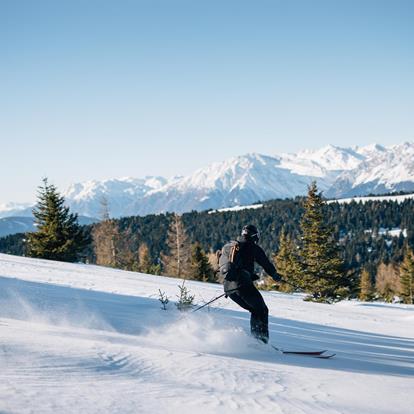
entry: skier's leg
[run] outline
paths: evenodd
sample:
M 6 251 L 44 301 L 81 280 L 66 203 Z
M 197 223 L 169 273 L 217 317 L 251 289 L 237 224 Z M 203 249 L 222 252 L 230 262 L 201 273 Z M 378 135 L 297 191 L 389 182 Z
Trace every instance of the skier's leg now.
M 248 306 L 244 309 L 250 308 L 251 316 L 251 331 L 254 336 L 266 343 L 268 342 L 269 335 L 268 326 L 268 309 L 264 301 L 262 296 L 253 284 L 251 284 L 246 286 L 242 286 L 239 291 L 239 295 L 243 302 Z
M 230 300 L 231 299 L 240 306 L 245 309 L 249 311 L 249 312 L 253 312 L 254 310 L 241 298 L 238 293 L 233 293 L 229 295 Z

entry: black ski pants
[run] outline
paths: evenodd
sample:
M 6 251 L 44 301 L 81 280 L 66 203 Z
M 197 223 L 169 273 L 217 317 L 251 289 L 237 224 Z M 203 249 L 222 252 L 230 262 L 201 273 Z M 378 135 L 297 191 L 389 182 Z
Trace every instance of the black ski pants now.
M 251 284 L 249 284 L 240 286 L 236 292 L 230 294 L 229 297 L 240 306 L 251 313 L 250 326 L 252 335 L 266 343 L 267 343 L 269 338 L 268 323 L 268 309 L 261 294 L 252 282 Z

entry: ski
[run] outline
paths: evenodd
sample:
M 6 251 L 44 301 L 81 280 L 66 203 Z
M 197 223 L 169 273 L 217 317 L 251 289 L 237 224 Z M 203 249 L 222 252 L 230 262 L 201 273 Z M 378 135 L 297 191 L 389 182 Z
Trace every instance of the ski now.
M 292 351 L 281 349 L 271 344 L 270 344 L 272 348 L 279 352 L 283 354 L 290 355 L 298 355 L 314 357 L 323 359 L 327 359 L 331 358 L 337 354 L 326 354 L 327 350 L 317 351 Z
M 284 354 L 303 355 L 307 355 L 316 356 L 324 354 L 326 351 L 327 350 L 321 351 L 292 351 L 282 350 L 280 351 Z
M 331 354 L 323 354 L 315 356 L 313 356 L 314 358 L 325 359 L 329 359 L 337 355 L 334 353 Z

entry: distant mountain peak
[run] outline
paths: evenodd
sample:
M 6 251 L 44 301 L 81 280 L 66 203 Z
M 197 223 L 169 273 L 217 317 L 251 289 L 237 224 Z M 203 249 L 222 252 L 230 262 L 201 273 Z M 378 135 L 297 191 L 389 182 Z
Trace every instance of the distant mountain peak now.
M 168 178 L 157 176 L 147 176 L 143 178 L 126 177 L 101 180 L 92 180 L 73 184 L 63 193 L 69 206 L 81 215 L 92 217 L 99 217 L 100 205 L 103 195 L 107 199 L 111 216 L 140 215 L 170 211 L 183 212 L 192 210 L 215 209 L 244 205 L 275 198 L 286 198 L 305 194 L 309 183 L 315 179 L 320 189 L 329 197 L 343 197 L 373 193 L 379 194 L 392 191 L 414 191 L 414 142 L 405 142 L 401 144 L 385 147 L 376 143 L 360 147 L 344 148 L 330 144 L 318 149 L 304 149 L 294 153 L 281 153 L 271 156 L 254 152 L 232 157 L 225 160 L 213 163 L 197 170 L 193 174 Z M 30 215 L 31 205 L 14 205 L 9 203 L 0 207 L 0 217 L 15 215 Z

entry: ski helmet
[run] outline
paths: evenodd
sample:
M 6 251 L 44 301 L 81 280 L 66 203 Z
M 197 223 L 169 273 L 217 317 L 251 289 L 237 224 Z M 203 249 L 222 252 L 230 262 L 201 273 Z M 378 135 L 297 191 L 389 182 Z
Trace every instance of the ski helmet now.
M 250 224 L 249 225 L 245 225 L 242 230 L 241 235 L 247 239 L 252 241 L 256 243 L 259 239 L 260 234 L 259 231 L 254 225 Z

